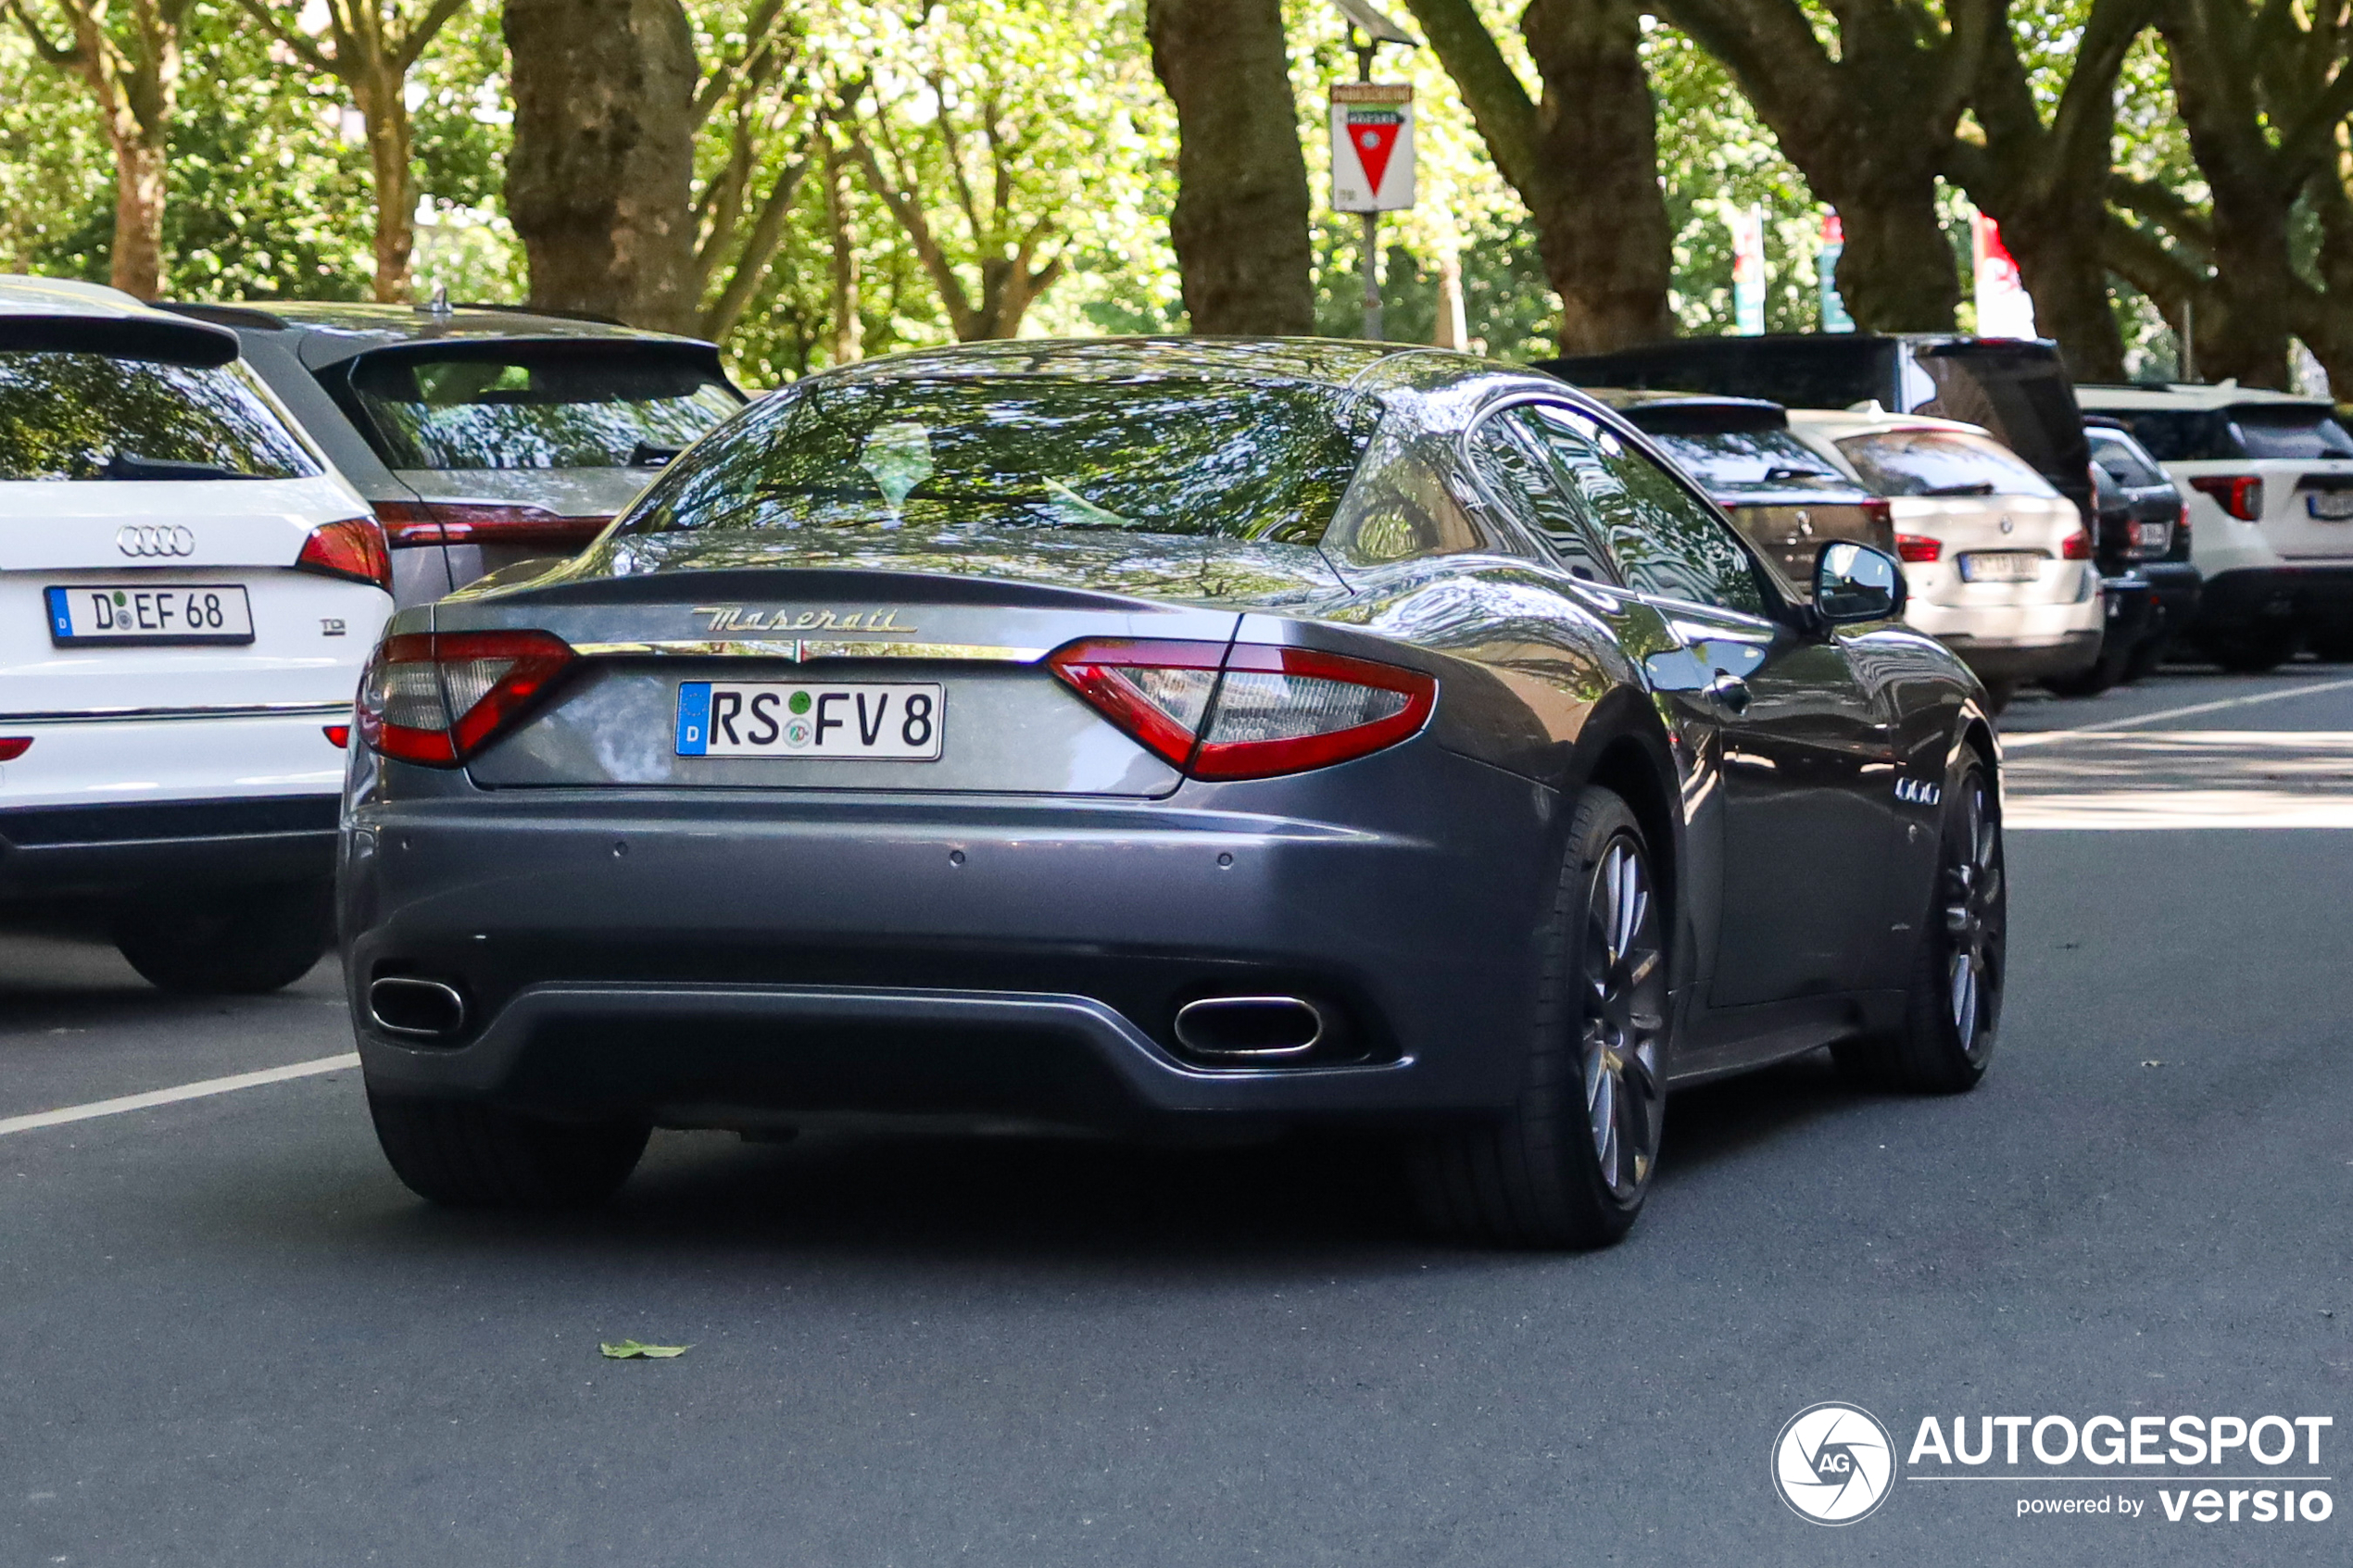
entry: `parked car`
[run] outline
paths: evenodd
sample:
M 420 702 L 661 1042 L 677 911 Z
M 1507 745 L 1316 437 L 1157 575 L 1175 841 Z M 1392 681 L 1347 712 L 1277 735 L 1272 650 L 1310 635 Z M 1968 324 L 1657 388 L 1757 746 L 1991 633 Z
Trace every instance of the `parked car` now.
M 1895 548 L 1889 505 L 1790 433 L 1785 409 L 1766 400 L 1589 387 L 1582 390 L 1633 422 L 1727 511 L 1737 528 L 1776 566 L 1799 597 L 1809 592 L 1816 559 L 1822 546 L 1838 539 L 1860 543 L 1892 555 Z
M 1768 399 L 1788 408 L 1834 409 L 1872 403 L 1889 411 L 1956 420 L 1982 427 L 2020 455 L 2088 520 L 2092 510 L 2087 448 L 2072 383 L 2055 345 L 2047 341 L 1981 338 L 1951 333 L 1849 333 L 1774 334 L 1676 339 L 1613 353 L 1541 361 L 1539 367 L 1579 384 L 1696 392 Z
M 2203 577 L 2203 595 L 2189 638 L 2226 669 L 2249 672 L 2273 668 L 2307 644 L 2323 659 L 2353 658 L 2353 438 L 2327 401 L 2225 383 L 2212 385 L 2086 386 L 2079 389 L 2083 408 L 2119 420 L 2180 486 L 2187 503 L 2193 561 Z
M 1999 756 L 1976 681 L 1945 648 L 1901 625 L 1901 569 L 1867 546 L 1833 543 L 1801 605 L 1639 431 L 1556 382 L 1462 356 L 1355 344 L 1179 340 L 968 345 L 812 375 L 698 445 L 580 558 L 399 614 L 363 687 L 340 884 L 346 972 L 373 1119 L 393 1169 L 427 1198 L 471 1205 L 591 1201 L 625 1180 L 654 1124 L 771 1129 L 837 1113 L 890 1112 L 1118 1133 L 1380 1125 L 1412 1136 L 1423 1204 L 1459 1232 L 1521 1245 L 1597 1245 L 1628 1229 L 1653 1177 L 1666 1088 L 1831 1045 L 1850 1072 L 1925 1090 L 1973 1085 L 1993 1049 L 2004 971 Z
M 334 831 L 354 688 L 391 606 L 387 550 L 377 521 L 241 363 L 235 335 L 90 284 L 0 277 L 0 899 L 15 904 L 90 903 L 103 909 L 123 955 L 146 979 L 170 989 L 220 992 L 272 990 L 306 973 L 330 943 Z
M 711 344 L 590 320 L 473 304 L 444 307 L 276 301 L 266 307 L 180 304 L 170 308 L 235 331 L 248 362 L 376 511 L 392 546 L 398 604 L 425 603 L 483 575 L 527 558 L 567 556 L 585 546 L 673 457 L 744 404 Z
M 1906 621 L 1953 647 L 1982 678 L 1997 712 L 2021 682 L 2078 675 L 2098 659 L 2105 620 L 2100 576 L 2081 512 L 2016 453 L 1979 427 L 1953 420 L 1867 410 L 1790 410 L 1790 429 L 1817 452 L 1838 462 L 1889 502 L 1897 548 L 1909 581 Z
M 2106 633 L 2100 659 L 2085 675 L 2047 682 L 2065 695 L 2090 695 L 2120 682 L 2135 681 L 2154 669 L 2174 636 L 2195 620 L 2202 582 L 2190 558 L 2191 535 L 2180 491 L 2123 428 L 2104 416 L 2086 415 L 2085 423 L 2092 448 L 2096 517 L 2092 533 L 2107 605 Z

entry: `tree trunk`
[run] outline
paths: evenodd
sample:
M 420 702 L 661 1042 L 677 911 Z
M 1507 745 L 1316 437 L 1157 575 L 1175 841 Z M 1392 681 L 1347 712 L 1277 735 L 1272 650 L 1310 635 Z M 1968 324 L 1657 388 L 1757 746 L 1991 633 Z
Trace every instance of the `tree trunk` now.
M 116 220 L 110 254 L 111 286 L 145 300 L 157 299 L 161 292 L 162 231 L 167 192 L 167 155 L 164 148 L 140 134 L 113 144 L 117 172 Z
M 691 332 L 698 313 L 693 281 L 695 232 L 689 198 L 693 168 L 693 96 L 698 75 L 691 30 L 678 0 L 507 0 L 503 15 L 516 110 L 506 186 L 508 213 L 526 248 L 533 306 L 610 317 L 641 328 Z
M 1220 334 L 1305 334 L 1314 329 L 1309 197 L 1278 0 L 1146 0 L 1146 22 L 1155 71 L 1176 106 L 1179 129 L 1178 193 L 1170 226 L 1192 332 Z
M 412 297 L 410 270 L 414 241 L 414 214 L 420 194 L 412 159 L 412 137 L 401 74 L 387 68 L 353 81 L 353 95 L 363 119 L 370 155 L 375 207 L 373 242 L 373 295 L 380 303 L 409 303 Z
M 1536 114 L 1535 152 L 1551 177 L 1538 182 L 1540 196 L 1529 201 L 1548 277 L 1563 304 L 1558 343 L 1564 355 L 1601 353 L 1671 336 L 1677 325 L 1669 308 L 1673 235 L 1658 175 L 1655 104 L 1640 53 L 1640 12 L 1625 0 L 1532 0 L 1522 18 L 1523 32 L 1544 88 Z
M 2105 219 L 2095 196 L 2090 204 L 2068 193 L 2055 193 L 2048 202 L 2023 204 L 1993 213 L 2034 306 L 2036 332 L 2057 341 L 2071 376 L 2079 382 L 2112 383 L 2125 381 L 2124 345 L 2109 297 L 2100 240 Z
M 1827 180 L 1807 174 L 1816 193 L 1831 202 L 1842 219 L 1844 241 L 1834 275 L 1839 293 L 1858 329 L 1868 332 L 1950 332 L 1961 296 L 1954 252 L 1936 208 L 1936 174 L 1931 158 L 1870 158 L 1859 175 L 1846 179 L 1842 169 Z
M 824 139 L 826 214 L 831 245 L 831 325 L 827 361 L 836 366 L 851 363 L 862 358 L 862 327 L 860 293 L 860 261 L 849 220 L 846 184 L 848 161 L 828 138 Z

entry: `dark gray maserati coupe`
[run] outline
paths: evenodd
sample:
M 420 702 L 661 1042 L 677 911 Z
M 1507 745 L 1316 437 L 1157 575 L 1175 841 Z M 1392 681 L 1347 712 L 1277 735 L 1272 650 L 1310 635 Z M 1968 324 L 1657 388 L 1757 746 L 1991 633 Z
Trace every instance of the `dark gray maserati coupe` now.
M 578 558 L 515 568 L 392 623 L 361 692 L 342 841 L 345 968 L 376 1129 L 397 1174 L 442 1203 L 547 1205 L 595 1200 L 626 1178 L 654 1125 L 771 1133 L 845 1113 L 931 1116 L 971 1126 L 1159 1135 L 1354 1126 L 1403 1143 L 1424 1209 L 1454 1232 L 1518 1245 L 1594 1246 L 1626 1232 L 1653 1177 L 1667 1090 L 1828 1046 L 1849 1072 L 1918 1091 L 1967 1089 L 1986 1068 L 2003 990 L 2005 893 L 1995 738 L 1972 676 L 1935 642 L 1903 628 L 1898 567 L 1852 541 L 1822 548 L 1808 604 L 1638 432 L 1557 381 L 1452 353 L 1324 342 L 1175 340 L 979 345 L 880 360 L 802 380 L 706 436 Z

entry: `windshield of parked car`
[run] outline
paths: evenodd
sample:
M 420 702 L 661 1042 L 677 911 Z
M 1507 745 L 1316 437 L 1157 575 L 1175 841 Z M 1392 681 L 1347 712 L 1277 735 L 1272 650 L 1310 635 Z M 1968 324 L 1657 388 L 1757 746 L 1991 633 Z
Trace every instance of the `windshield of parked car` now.
M 659 468 L 742 405 L 707 360 L 660 347 L 595 343 L 474 346 L 431 355 L 395 349 L 364 356 L 350 370 L 349 381 L 386 465 L 398 470 L 536 470 L 568 468 Z
M 812 381 L 779 395 L 692 466 L 665 479 L 623 525 L 623 533 L 710 530 L 1021 528 L 1212 537 L 1305 546 L 1321 539 L 1365 445 L 1328 388 L 1304 383 L 1158 375 L 1094 378 L 1015 374 Z
M 1939 430 L 1901 430 L 1842 438 L 1835 444 L 1874 490 L 1890 496 L 1995 495 L 2057 496 L 2058 492 L 2032 466 L 1993 439 L 1969 432 Z
M 2257 459 L 2319 459 L 2353 458 L 2353 437 L 2333 415 L 2318 408 L 2289 405 L 2238 407 L 2230 411 L 2246 458 Z
M 0 481 L 76 481 L 159 479 L 283 479 L 314 475 L 319 469 L 237 367 L 201 368 L 64 351 L 0 351 Z
M 1818 489 L 1825 484 L 1846 486 L 1853 483 L 1824 458 L 1809 448 L 1784 428 L 1687 433 L 1653 433 L 1652 440 L 1707 490 Z

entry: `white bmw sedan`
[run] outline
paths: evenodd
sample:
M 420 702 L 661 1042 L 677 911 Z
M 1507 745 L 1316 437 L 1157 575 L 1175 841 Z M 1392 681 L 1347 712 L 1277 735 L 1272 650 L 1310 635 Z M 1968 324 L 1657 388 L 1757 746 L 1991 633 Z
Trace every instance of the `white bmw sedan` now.
M 0 905 L 98 908 L 129 961 L 158 986 L 216 993 L 275 989 L 307 972 L 330 942 L 333 848 L 352 694 L 392 602 L 382 529 L 357 494 L 294 431 L 274 400 L 239 363 L 235 335 L 91 284 L 0 276 Z

